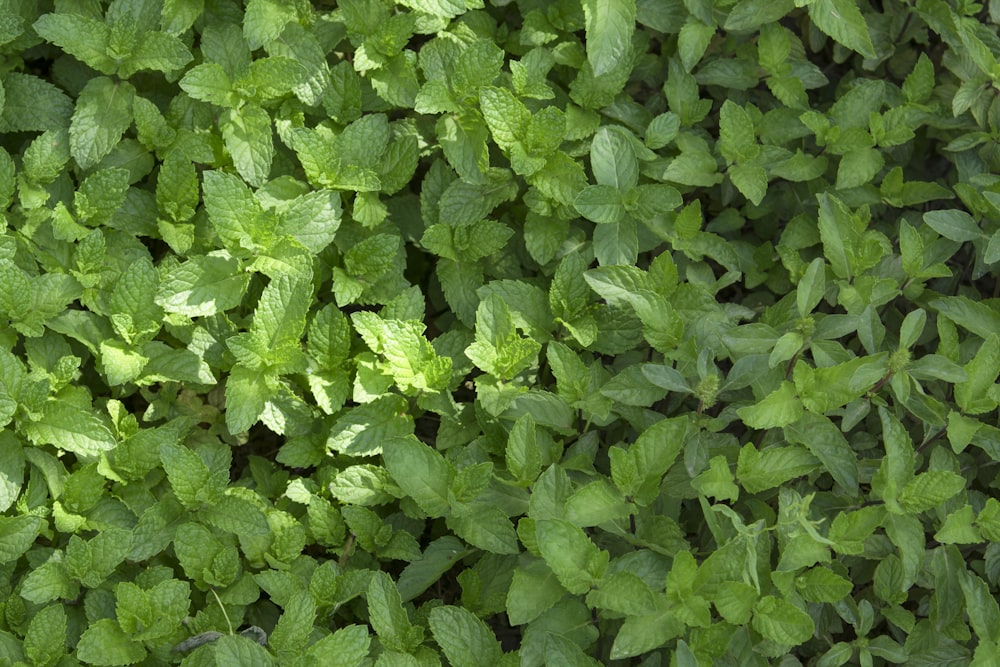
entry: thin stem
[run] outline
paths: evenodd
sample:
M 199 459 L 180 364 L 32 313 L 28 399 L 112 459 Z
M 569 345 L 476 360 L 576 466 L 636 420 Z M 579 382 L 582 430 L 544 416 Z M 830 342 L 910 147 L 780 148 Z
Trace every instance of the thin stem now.
M 227 624 L 230 636 L 234 634 L 234 630 L 227 612 L 221 600 L 213 588 L 210 589 L 210 590 L 219 605 Z

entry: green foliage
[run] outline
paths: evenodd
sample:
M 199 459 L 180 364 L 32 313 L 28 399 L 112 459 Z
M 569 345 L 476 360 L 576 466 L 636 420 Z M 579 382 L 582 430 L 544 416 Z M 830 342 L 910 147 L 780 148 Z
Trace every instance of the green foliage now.
M 486 666 L 595 665 L 1000 665 L 1000 425 L 1000 100 L 1000 3 L 828 0 L 339 0 L 0 0 L 0 667 L 92 665 Z

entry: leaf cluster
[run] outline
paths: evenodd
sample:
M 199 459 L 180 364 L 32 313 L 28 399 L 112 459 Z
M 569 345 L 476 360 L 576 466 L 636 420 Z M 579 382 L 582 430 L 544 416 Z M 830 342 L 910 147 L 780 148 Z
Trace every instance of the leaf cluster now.
M 629 664 L 652 666 L 1000 665 L 1000 423 L 1000 66 L 1000 3 L 933 0 L 338 0 L 0 0 L 0 646 L 0 667 L 96 665 L 455 667 Z

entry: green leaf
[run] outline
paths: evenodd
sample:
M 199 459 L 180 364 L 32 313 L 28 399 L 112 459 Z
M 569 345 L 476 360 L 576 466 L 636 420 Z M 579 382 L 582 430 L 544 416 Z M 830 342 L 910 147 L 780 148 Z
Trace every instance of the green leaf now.
M 133 639 L 145 641 L 162 638 L 172 634 L 177 624 L 182 623 L 189 609 L 190 601 L 190 587 L 188 583 L 174 579 L 167 579 L 146 590 L 131 582 L 122 582 L 115 588 L 116 606 L 116 617 L 123 631 L 131 635 Z
M 204 173 L 204 198 L 206 211 L 213 226 L 226 247 L 232 252 L 239 252 L 243 249 L 248 249 L 268 240 L 269 235 L 259 224 L 263 215 L 263 209 L 244 182 L 234 175 L 218 171 L 209 171 Z
M 233 90 L 233 85 L 224 68 L 218 63 L 209 62 L 198 65 L 188 70 L 179 83 L 182 90 L 195 99 L 224 107 L 235 107 L 238 99 Z
M 507 89 L 492 87 L 483 87 L 479 93 L 480 104 L 484 118 L 495 140 L 500 147 L 509 150 L 519 143 L 524 134 L 531 117 L 527 108 L 511 93 Z
M 952 472 L 939 470 L 926 472 L 917 475 L 906 484 L 899 493 L 899 504 L 907 511 L 913 513 L 919 513 L 939 506 L 952 497 L 964 490 L 966 482 L 963 477 Z
M 979 337 L 986 339 L 1000 330 L 1000 313 L 985 303 L 975 301 L 964 296 L 945 296 L 930 301 L 930 307 Z
M 232 435 L 246 432 L 257 422 L 264 410 L 268 398 L 271 394 L 271 390 L 268 384 L 266 373 L 261 370 L 251 368 L 242 364 L 237 364 L 232 368 L 226 383 L 226 427 Z
M 737 466 L 736 477 L 742 486 L 750 493 L 756 493 L 779 486 L 791 479 L 809 474 L 817 468 L 817 461 L 808 451 L 800 447 L 769 447 L 759 451 L 749 443 L 740 450 Z
M 836 184 L 837 189 L 846 189 L 858 187 L 870 183 L 884 166 L 884 159 L 881 153 L 872 148 L 858 148 L 847 152 L 842 156 L 838 168 Z
M 868 58 L 873 58 L 877 57 L 867 23 L 856 3 L 852 0 L 818 0 L 809 5 L 809 16 L 813 23 L 822 31 L 844 46 L 855 51 Z
M 260 187 L 265 183 L 270 172 L 272 160 L 275 152 L 272 140 L 271 123 L 270 117 L 264 109 L 254 105 L 245 105 L 237 109 L 229 109 L 222 115 L 220 126 L 225 144 L 237 171 L 251 186 Z
M 915 462 L 913 444 L 903 425 L 886 408 L 880 408 L 879 412 L 882 425 L 886 456 L 882 461 L 878 471 L 872 481 L 872 491 L 887 501 L 891 511 L 903 488 L 913 479 Z
M 109 75 L 114 73 L 116 69 L 115 61 L 107 55 L 111 31 L 105 22 L 82 14 L 61 12 L 41 15 L 32 27 L 44 39 L 58 46 L 66 52 L 100 72 Z
M 432 541 L 424 551 L 422 558 L 411 562 L 404 568 L 397 581 L 397 586 L 403 602 L 407 602 L 415 598 L 440 579 L 442 575 L 454 567 L 464 555 L 471 553 L 471 549 L 453 536 L 444 536 Z
M 810 413 L 806 413 L 794 423 L 785 427 L 784 432 L 790 442 L 803 445 L 819 460 L 839 485 L 850 494 L 857 494 L 859 479 L 859 468 L 856 454 L 840 430 L 828 418 Z
M 535 558 L 515 569 L 506 600 L 506 606 L 509 622 L 515 626 L 529 623 L 551 608 L 565 595 L 565 591 L 554 574 L 542 560 Z
M 953 209 L 945 210 L 929 211 L 923 215 L 924 222 L 944 237 L 952 241 L 961 242 L 973 241 L 984 237 L 984 233 L 972 217 L 964 211 Z
M 801 402 L 796 395 L 795 388 L 791 382 L 783 381 L 779 387 L 755 405 L 739 408 L 736 412 L 748 427 L 760 429 L 782 427 L 792 424 L 801 418 L 804 412 Z
M 212 253 L 207 255 L 199 255 L 171 269 L 160 283 L 155 301 L 166 311 L 192 317 L 209 316 L 235 308 L 242 301 L 250 276 L 241 271 L 240 263 L 227 254 Z
M 726 171 L 733 183 L 744 196 L 756 206 L 762 202 L 767 190 L 767 171 L 761 166 L 754 163 L 742 163 L 733 165 Z
M 273 631 L 268 638 L 268 645 L 280 655 L 299 655 L 308 642 L 317 614 L 316 602 L 308 591 L 299 591 L 291 595 L 290 599 L 283 604 L 283 611 Z
M 31 547 L 37 537 L 42 526 L 41 518 L 35 516 L 24 515 L 13 517 L 0 517 L 0 563 L 9 563 L 14 562 Z
M 821 257 L 812 261 L 799 280 L 796 291 L 796 304 L 800 316 L 805 317 L 814 310 L 824 296 L 826 290 L 825 269 L 825 263 Z
M 624 131 L 605 126 L 596 133 L 591 143 L 590 153 L 591 167 L 598 184 L 615 188 L 621 192 L 625 192 L 636 186 L 638 181 L 638 162 L 634 147 L 630 137 Z
M 657 648 L 674 638 L 682 635 L 685 630 L 684 623 L 677 619 L 670 610 L 661 605 L 657 611 L 649 614 L 627 617 L 619 630 L 611 649 L 610 656 L 613 660 L 623 659 L 644 654 Z
M 386 442 L 382 448 L 382 454 L 385 465 L 401 489 L 416 502 L 419 507 L 431 517 L 439 517 L 445 515 L 450 509 L 448 491 L 456 474 L 453 466 L 439 453 L 414 438 L 396 438 Z
M 476 322 L 475 341 L 465 350 L 465 354 L 480 368 L 502 380 L 510 379 L 533 363 L 542 347 L 536 341 L 521 337 L 515 329 L 508 305 L 498 295 L 492 294 L 481 301 L 476 311 Z
M 7 430 L 0 434 L 0 512 L 5 512 L 12 506 L 19 495 L 24 484 L 25 458 L 21 442 L 15 437 L 12 431 Z
M 636 17 L 636 0 L 583 0 L 586 32 L 587 57 L 595 76 L 601 76 L 618 68 L 621 62 L 629 60 Z
M 841 278 L 850 278 L 853 272 L 853 260 L 850 254 L 850 213 L 844 204 L 832 196 L 820 193 L 817 197 L 820 206 L 819 217 L 819 229 L 825 252 L 825 258 L 830 264 L 835 274 Z
M 587 219 L 597 223 L 616 224 L 622 220 L 626 212 L 621 192 L 615 187 L 608 185 L 593 185 L 585 188 L 577 196 L 574 202 L 577 211 Z
M 376 571 L 372 574 L 366 593 L 369 611 L 370 623 L 384 645 L 389 649 L 407 652 L 415 643 L 419 643 L 423 633 L 412 625 L 402 605 L 400 596 L 395 584 L 386 572 Z
M 168 73 L 179 70 L 192 60 L 193 56 L 183 41 L 175 36 L 160 31 L 146 31 L 141 35 L 131 56 L 120 67 L 120 75 L 127 78 L 137 71 L 150 70 Z
M 503 654 L 500 645 L 487 625 L 479 618 L 464 608 L 452 606 L 441 606 L 432 609 L 428 617 L 429 625 L 435 640 L 442 649 L 449 662 L 456 667 L 485 667 L 498 664 Z
M 69 125 L 74 109 L 73 102 L 61 89 L 49 82 L 37 77 L 17 72 L 8 72 L 3 78 L 3 87 L 5 91 L 5 99 L 0 112 L 0 130 L 5 132 L 32 131 L 40 132 L 64 129 Z
M 605 573 L 609 560 L 608 553 L 599 549 L 580 528 L 567 521 L 558 519 L 543 519 L 535 521 L 535 531 L 539 549 L 546 563 L 555 574 L 561 584 L 571 593 L 582 594 L 598 583 Z
M 691 481 L 691 485 L 702 495 L 712 497 L 718 500 L 726 500 L 737 501 L 739 494 L 739 488 L 733 483 L 734 477 L 725 456 L 715 456 L 709 462 L 709 469 L 702 472 Z
M 132 100 L 136 91 L 128 82 L 116 82 L 106 77 L 98 77 L 90 80 L 79 94 L 69 127 L 70 153 L 82 169 L 91 169 L 112 151 L 132 122 Z
M 36 420 L 24 425 L 25 435 L 36 445 L 48 444 L 83 457 L 91 457 L 113 449 L 117 446 L 117 441 L 105 422 L 91 409 L 85 409 L 65 401 L 51 400 L 43 405 Z
M 220 496 L 222 489 L 215 489 L 215 494 L 211 493 L 212 489 L 208 486 L 212 476 L 210 469 L 198 454 L 190 449 L 176 443 L 164 442 L 159 447 L 160 458 L 173 490 L 178 500 L 188 509 L 198 509 L 204 501 Z
M 815 631 L 815 627 L 812 619 L 808 614 L 787 601 L 770 596 L 765 596 L 758 601 L 754 608 L 753 627 L 765 637 L 783 646 L 794 646 L 804 643 L 810 639 Z
M 279 0 L 249 0 L 243 19 L 243 32 L 250 50 L 257 50 L 269 42 L 279 37 L 286 24 L 295 19 L 297 13 L 294 6 Z
M 321 639 L 307 649 L 306 655 L 319 663 L 333 667 L 358 667 L 368 655 L 371 642 L 368 627 L 360 625 L 347 625 L 339 628 L 332 634 Z
M 406 410 L 406 400 L 400 395 L 386 394 L 371 402 L 352 409 L 338 419 L 331 430 L 326 443 L 328 449 L 355 456 L 373 456 L 381 453 L 383 444 L 395 438 L 407 436 L 413 432 L 413 420 Z
M 630 507 L 621 495 L 611 484 L 604 480 L 597 480 L 582 487 L 566 500 L 566 517 L 574 524 L 581 527 L 589 527 L 629 516 Z
M 89 626 L 81 636 L 75 653 L 79 659 L 89 664 L 106 666 L 127 665 L 134 664 L 145 658 L 146 652 L 141 642 L 132 640 L 119 626 L 114 620 L 105 618 L 97 621 Z
M 955 384 L 955 399 L 961 409 L 968 414 L 980 414 L 991 411 L 996 407 L 996 400 L 990 396 L 989 392 L 994 385 L 1000 372 L 1000 337 L 995 333 L 990 333 L 973 358 L 965 366 L 967 380 Z
M 720 109 L 719 124 L 719 144 L 722 155 L 730 162 L 742 162 L 752 158 L 757 154 L 758 149 L 755 139 L 755 133 L 753 121 L 746 110 L 730 100 L 726 100 Z
M 796 577 L 795 586 L 804 599 L 811 602 L 837 603 L 849 594 L 853 588 L 852 582 L 844 578 L 825 567 L 815 567 Z
M 42 609 L 33 616 L 24 638 L 24 648 L 29 660 L 34 664 L 39 665 L 55 664 L 66 652 L 67 630 L 67 617 L 64 608 L 60 605 L 51 605 Z

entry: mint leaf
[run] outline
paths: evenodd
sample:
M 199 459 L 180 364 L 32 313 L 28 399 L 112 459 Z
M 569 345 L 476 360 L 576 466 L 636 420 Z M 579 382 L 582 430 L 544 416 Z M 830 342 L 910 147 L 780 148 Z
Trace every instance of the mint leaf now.
M 398 438 L 385 443 L 382 449 L 382 456 L 387 468 L 399 487 L 415 501 L 420 508 L 431 517 L 442 516 L 448 512 L 450 507 L 448 492 L 456 473 L 453 467 L 438 453 L 424 444 L 413 438 Z
M 472 667 L 494 665 L 500 660 L 502 653 L 500 645 L 491 631 L 483 621 L 465 609 L 453 606 L 442 606 L 432 610 L 428 618 L 431 631 L 435 640 L 442 648 L 450 663 L 458 667 Z
M 585 0 L 583 4 L 586 20 L 587 56 L 595 76 L 599 76 L 615 70 L 620 62 L 627 59 L 631 46 L 636 17 L 636 0 L 625 0 L 621 2 L 613 2 L 609 0 Z
M 568 521 L 557 519 L 543 519 L 535 522 L 538 547 L 546 563 L 556 575 L 559 581 L 569 592 L 578 594 L 586 592 L 604 576 L 608 563 L 608 554 L 595 546 L 582 530 Z
M 31 27 L 44 39 L 57 45 L 68 53 L 101 73 L 109 75 L 114 73 L 116 68 L 115 62 L 107 53 L 111 36 L 111 30 L 105 22 L 82 14 L 61 12 L 41 15 Z
M 115 82 L 105 77 L 98 77 L 89 81 L 78 97 L 69 127 L 70 153 L 82 169 L 90 169 L 109 154 L 121 138 L 132 122 L 132 100 L 135 93 L 133 86 L 126 82 Z
M 842 0 L 821 0 L 809 6 L 809 12 L 810 18 L 818 28 L 841 44 L 869 58 L 876 58 L 876 53 L 866 20 L 856 4 Z
M 240 263 L 226 253 L 198 256 L 173 268 L 160 283 L 155 301 L 167 312 L 193 317 L 208 316 L 234 308 L 242 299 L 250 277 L 240 270 Z
M 237 171 L 251 186 L 260 187 L 266 181 L 271 168 L 271 163 L 274 156 L 270 117 L 261 107 L 246 105 L 236 109 L 226 110 L 220 123 L 223 137 L 226 147 L 232 158 Z
M 101 619 L 92 625 L 83 633 L 77 646 L 77 656 L 82 660 L 90 664 L 111 666 L 132 664 L 146 657 L 146 652 L 141 642 L 133 641 L 120 627 L 113 619 Z
M 50 401 L 43 405 L 36 419 L 24 426 L 29 439 L 36 445 L 48 444 L 81 456 L 90 457 L 117 447 L 117 441 L 105 422 L 97 416 L 93 410 L 83 408 L 66 402 Z

